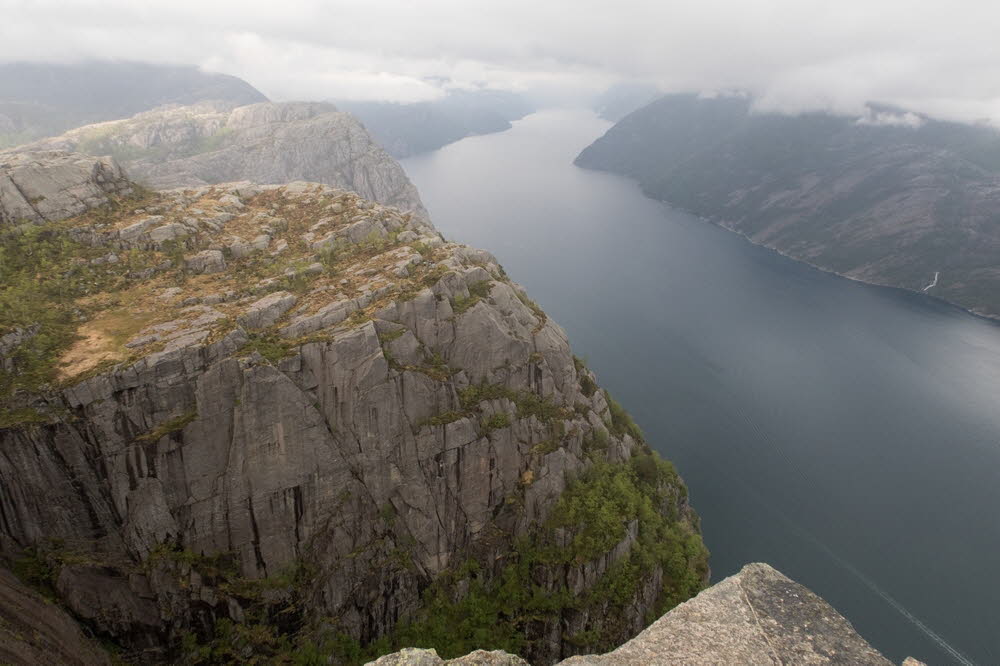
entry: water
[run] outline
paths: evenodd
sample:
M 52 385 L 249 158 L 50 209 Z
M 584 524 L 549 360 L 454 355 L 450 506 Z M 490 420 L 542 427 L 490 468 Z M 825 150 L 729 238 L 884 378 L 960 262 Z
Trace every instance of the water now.
M 576 353 L 586 358 L 600 380 L 633 414 L 655 448 L 676 463 L 689 485 L 712 555 L 713 581 L 723 578 L 750 561 L 765 561 L 819 593 L 852 621 L 861 634 L 897 663 L 908 654 L 932 663 L 1000 663 L 999 607 L 1000 497 L 1000 327 L 920 295 L 859 284 L 811 269 L 646 198 L 625 178 L 574 168 L 573 157 L 609 126 L 588 112 L 559 110 L 533 114 L 505 133 L 470 138 L 403 163 L 445 237 L 492 250 L 513 278 L 567 331 Z

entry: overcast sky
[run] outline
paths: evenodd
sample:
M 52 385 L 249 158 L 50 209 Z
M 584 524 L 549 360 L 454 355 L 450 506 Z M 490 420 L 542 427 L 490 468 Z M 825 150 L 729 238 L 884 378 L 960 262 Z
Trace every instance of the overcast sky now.
M 267 0 L 0 0 L 0 61 L 111 58 L 190 64 L 243 77 L 273 99 L 375 98 L 411 101 L 440 96 L 442 85 L 462 87 L 486 86 L 522 91 L 573 94 L 593 93 L 618 80 L 648 80 L 668 91 L 748 90 L 759 96 L 764 107 L 785 109 L 824 108 L 853 112 L 866 100 L 889 102 L 942 117 L 1000 120 L 1000 2 L 956 0 L 835 0 L 818 3 L 806 0 L 601 0 L 507 0 L 499 3 L 482 0 Z

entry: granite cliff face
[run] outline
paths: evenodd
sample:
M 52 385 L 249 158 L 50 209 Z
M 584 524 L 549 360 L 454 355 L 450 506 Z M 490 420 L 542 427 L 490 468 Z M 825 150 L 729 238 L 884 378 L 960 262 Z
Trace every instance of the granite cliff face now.
M 236 107 L 218 102 L 160 109 L 139 114 L 131 118 L 77 128 L 57 137 L 22 146 L 19 151 L 56 150 L 77 151 L 92 155 L 111 155 L 124 165 L 130 176 L 143 185 L 157 189 L 192 186 L 245 180 L 265 184 L 285 183 L 300 180 L 317 182 L 355 191 L 365 198 L 426 216 L 418 194 L 399 164 L 374 142 L 365 129 L 352 116 L 324 103 L 264 103 Z
M 650 452 L 636 426 L 572 354 L 565 335 L 505 274 L 490 253 L 445 241 L 424 219 L 326 185 L 300 182 L 284 185 L 233 184 L 104 198 L 110 203 L 61 222 L 5 227 L 0 248 L 0 392 L 0 555 L 20 576 L 57 599 L 90 633 L 120 646 L 127 660 L 207 663 L 317 655 L 354 663 L 422 640 L 459 655 L 486 641 L 544 664 L 572 654 L 607 650 L 637 633 L 657 614 L 696 593 L 707 579 L 707 558 L 683 484 L 671 466 Z M 88 185 L 107 193 L 100 178 Z
M 624 174 L 637 179 L 646 194 L 709 219 L 791 257 L 866 282 L 924 291 L 986 316 L 1000 316 L 1000 272 L 995 261 L 1000 248 L 1000 135 L 996 128 L 943 122 L 893 109 L 872 106 L 860 119 L 819 113 L 794 116 L 753 112 L 751 99 L 736 97 L 705 99 L 690 95 L 669 95 L 627 116 L 579 155 L 577 165 Z

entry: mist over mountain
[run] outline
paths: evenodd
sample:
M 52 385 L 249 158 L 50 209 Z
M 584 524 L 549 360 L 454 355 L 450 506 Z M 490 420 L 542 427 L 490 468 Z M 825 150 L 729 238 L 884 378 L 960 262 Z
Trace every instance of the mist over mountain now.
M 864 281 L 928 292 L 983 314 L 1000 315 L 1000 270 L 995 265 L 1000 239 L 1000 133 L 991 127 L 940 121 L 890 107 L 871 105 L 861 118 L 820 113 L 793 115 L 754 112 L 752 99 L 740 96 L 704 98 L 693 95 L 669 95 L 626 117 L 579 155 L 577 165 L 619 173 L 638 179 L 645 194 L 713 220 L 757 242 L 819 267 Z
M 382 102 L 335 101 L 338 107 L 357 116 L 380 144 L 394 157 L 405 157 L 439 148 L 467 136 L 503 131 L 510 128 L 510 121 L 521 118 L 534 110 L 533 105 L 526 99 L 518 94 L 504 91 L 485 90 L 481 91 L 455 91 L 440 100 L 406 104 Z
M 615 122 L 620 120 L 630 113 L 652 102 L 662 95 L 662 91 L 650 84 L 626 82 L 613 85 L 596 97 L 592 104 L 592 108 L 603 118 Z
M 208 100 L 226 102 L 236 106 L 265 101 L 267 97 L 248 83 L 234 76 L 204 72 L 193 66 L 172 66 L 133 62 L 92 61 L 74 64 L 36 63 L 19 62 L 0 65 L 0 148 L 58 134 L 75 127 L 96 122 L 123 118 L 167 104 L 185 105 Z

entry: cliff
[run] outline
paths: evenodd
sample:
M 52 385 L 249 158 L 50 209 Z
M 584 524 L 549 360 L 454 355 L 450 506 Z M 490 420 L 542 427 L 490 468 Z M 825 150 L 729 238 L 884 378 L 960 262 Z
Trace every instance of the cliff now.
M 268 184 L 306 180 L 351 190 L 370 200 L 426 215 L 417 192 L 398 163 L 376 144 L 354 117 L 323 103 L 263 103 L 234 107 L 228 104 L 212 103 L 165 108 L 138 114 L 132 118 L 76 128 L 61 136 L 18 147 L 18 151 L 60 150 L 76 151 L 95 156 L 110 155 L 123 164 L 132 179 L 154 189 L 243 181 Z
M 167 104 L 187 105 L 211 99 L 235 106 L 267 101 L 265 96 L 246 82 L 234 76 L 204 72 L 192 66 L 179 66 L 113 61 L 91 61 L 76 64 L 34 63 L 25 62 L 0 64 L 0 148 L 28 142 L 42 137 L 60 134 L 68 129 L 91 123 L 123 118 Z
M 845 664 L 887 666 L 892 664 L 856 633 L 850 623 L 819 597 L 765 564 L 749 564 L 739 572 L 710 587 L 666 614 L 633 639 L 607 654 L 570 657 L 556 666 L 646 666 L 660 664 Z M 455 660 L 443 661 L 431 650 L 409 649 L 379 658 L 372 666 L 436 666 L 447 663 L 456 665 L 527 666 L 521 658 L 498 651 L 490 653 L 480 651 Z M 904 664 L 914 666 L 920 662 L 908 658 Z
M 1000 276 L 995 259 L 1000 248 L 1000 133 L 991 127 L 942 122 L 897 110 L 873 106 L 860 118 L 814 113 L 793 116 L 754 112 L 751 99 L 740 97 L 701 98 L 691 95 L 669 95 L 627 116 L 581 153 L 575 162 L 580 166 L 611 171 L 636 178 L 647 195 L 695 213 L 791 257 L 858 280 L 929 293 L 986 316 L 1000 316 Z
M 66 220 L 4 227 L 0 247 L 0 554 L 11 567 L 129 661 L 206 663 L 328 658 L 354 663 L 421 641 L 456 656 L 484 644 L 517 652 L 539 664 L 617 646 L 665 610 L 697 593 L 707 579 L 707 555 L 683 484 L 672 467 L 650 451 L 637 427 L 572 354 L 565 335 L 505 274 L 490 253 L 446 241 L 422 218 L 322 184 L 255 185 L 243 183 L 122 196 L 105 190 L 96 176 L 83 184 L 105 193 L 106 204 Z M 118 172 L 112 161 L 99 159 L 90 173 Z

